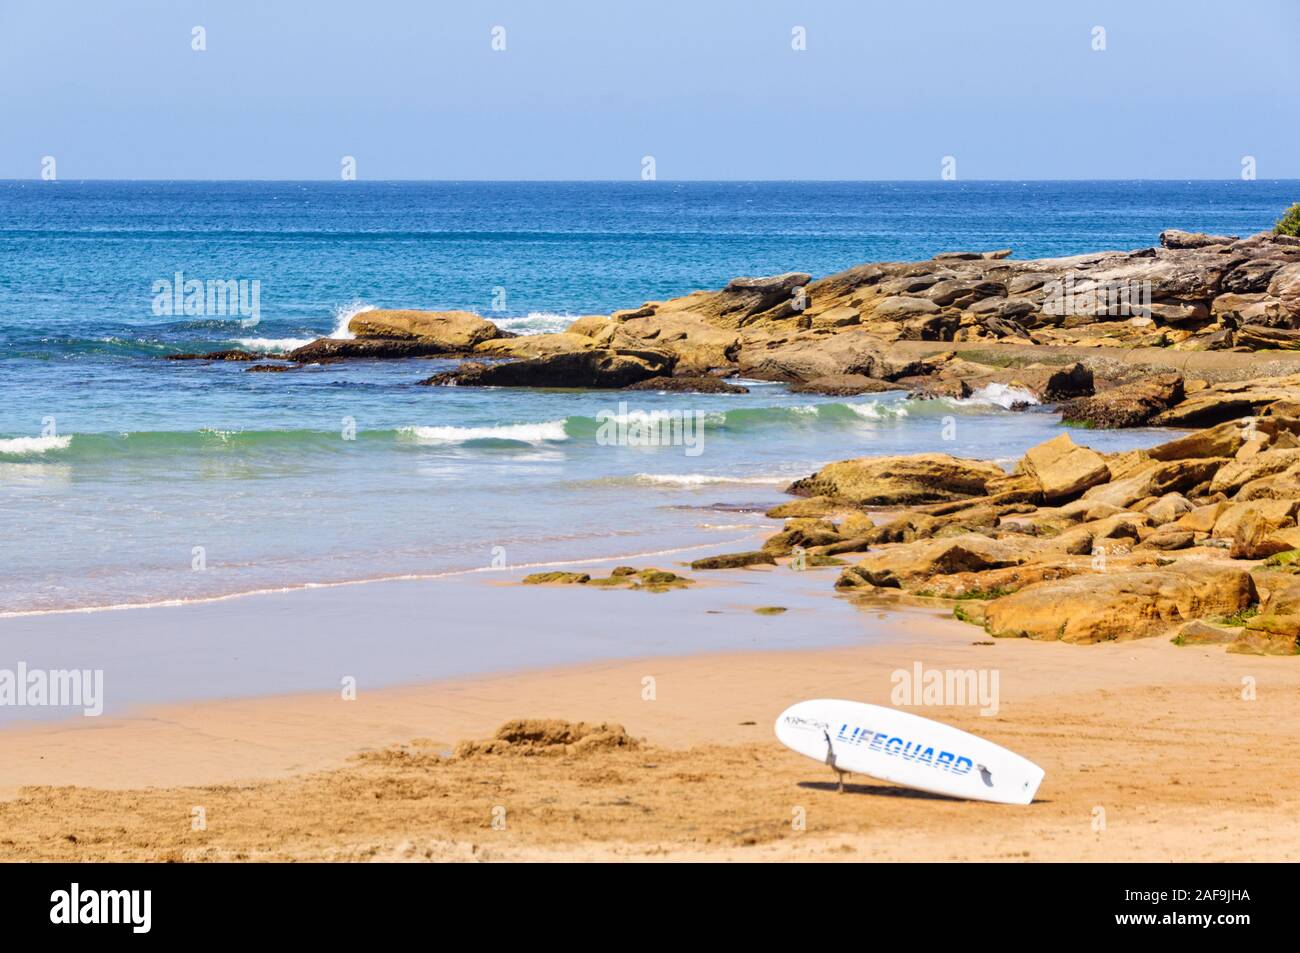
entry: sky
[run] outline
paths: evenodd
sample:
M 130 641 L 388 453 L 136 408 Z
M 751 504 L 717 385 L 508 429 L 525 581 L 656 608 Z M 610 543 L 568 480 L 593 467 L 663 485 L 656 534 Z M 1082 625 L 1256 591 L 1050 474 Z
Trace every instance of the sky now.
M 1247 156 L 1261 179 L 1300 177 L 1300 1 L 1006 0 L 998 2 L 839 0 L 367 0 L 0 0 L 0 178 L 37 178 L 50 155 L 61 179 L 339 179 L 345 156 L 352 156 L 358 179 L 639 179 L 648 155 L 658 179 L 939 179 L 946 156 L 959 179 L 1238 178 Z M 197 26 L 207 49 L 195 50 Z

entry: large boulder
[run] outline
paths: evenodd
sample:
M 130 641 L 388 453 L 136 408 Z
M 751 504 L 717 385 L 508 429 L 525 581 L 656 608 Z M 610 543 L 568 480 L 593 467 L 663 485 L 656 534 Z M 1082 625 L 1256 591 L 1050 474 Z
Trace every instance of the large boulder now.
M 1264 499 L 1245 502 L 1224 503 L 1219 506 L 1210 533 L 1216 537 L 1230 539 L 1234 537 L 1247 517 L 1253 514 L 1260 516 L 1270 528 L 1277 529 L 1295 525 L 1293 517 L 1297 504 L 1295 500 Z
M 1251 576 L 1243 570 L 1216 565 L 1181 562 L 1158 569 L 1105 572 L 1034 584 L 991 602 L 984 613 L 990 635 L 1083 643 L 1132 639 L 1163 635 L 1191 620 L 1232 616 L 1251 606 L 1258 598 Z
M 1190 301 L 1211 299 L 1220 292 L 1224 276 L 1233 260 L 1214 251 L 1189 250 L 1158 250 L 1153 256 L 1131 257 L 1093 269 L 1082 282 L 1076 282 L 1072 290 L 1076 301 L 1080 296 L 1086 300 L 1089 287 L 1103 293 L 1094 295 L 1098 304 L 1106 303 L 1108 313 L 1115 314 L 1110 308 L 1112 290 L 1130 289 L 1144 295 L 1149 294 L 1150 301 Z M 1130 314 L 1137 302 L 1130 301 Z
M 1300 350 L 1300 329 L 1274 327 L 1258 324 L 1245 324 L 1234 333 L 1234 344 L 1240 348 L 1248 348 L 1252 350 L 1285 350 L 1289 351 Z
M 342 339 L 322 338 L 291 351 L 286 355 L 287 359 L 301 364 L 314 363 L 332 363 L 349 359 L 376 360 L 423 358 L 445 356 L 449 353 L 441 342 L 404 338 Z
M 1018 542 L 993 539 L 987 536 L 972 533 L 942 539 L 926 540 L 893 546 L 886 551 L 869 556 L 857 564 L 844 570 L 836 584 L 838 588 L 874 587 L 879 588 L 913 588 L 917 582 L 934 576 L 984 571 L 1019 565 L 1027 560 L 1025 545 Z
M 853 459 L 829 464 L 810 476 L 794 482 L 786 491 L 803 496 L 827 496 L 861 505 L 900 505 L 946 501 L 984 495 L 990 482 L 1007 476 L 1000 466 L 982 461 L 959 459 L 943 453 L 925 453 L 916 455 Z
M 469 354 L 480 343 L 501 337 L 501 332 L 494 324 L 472 313 L 458 311 L 442 312 L 407 310 L 371 310 L 355 315 L 348 324 L 354 339 L 322 338 L 293 350 L 287 355 L 288 359 L 300 363 L 327 363 L 350 359 L 400 359 Z
M 670 312 L 688 312 L 719 328 L 736 329 L 762 320 L 785 321 L 799 315 L 809 302 L 807 294 L 798 297 L 795 293 L 812 279 L 807 273 L 791 272 L 773 276 L 734 278 L 722 291 L 701 291 L 660 303 L 649 303 L 636 311 L 615 313 L 614 318 L 620 320 Z
M 1204 388 L 1176 402 L 1149 420 L 1157 426 L 1183 427 L 1207 427 L 1243 417 L 1258 415 L 1267 406 L 1278 401 L 1293 400 L 1300 396 L 1300 375 L 1227 382 Z
M 1033 364 L 1017 369 L 1009 378 L 1008 385 L 1023 387 L 1031 391 L 1043 402 L 1055 402 L 1094 394 L 1094 376 L 1092 371 L 1080 362 L 1065 365 L 1051 365 Z
M 1194 509 L 1194 505 L 1181 494 L 1172 492 L 1164 495 L 1148 506 L 1143 511 L 1155 526 L 1161 526 L 1173 522 Z
M 1030 449 L 1020 463 L 1020 470 L 1037 480 L 1047 503 L 1054 503 L 1072 499 L 1092 487 L 1110 480 L 1110 472 L 1104 458 L 1093 450 L 1075 445 L 1069 435 L 1064 433 Z
M 1160 243 L 1163 247 L 1171 249 L 1193 249 L 1216 245 L 1227 245 L 1238 240 L 1240 236 L 1228 236 L 1189 232 L 1177 229 L 1168 229 L 1160 233 L 1159 238 Z
M 1249 482 L 1284 472 L 1300 464 L 1300 449 L 1280 449 L 1262 451 L 1239 461 L 1235 460 L 1227 463 L 1217 471 L 1209 487 L 1211 493 L 1220 492 L 1230 495 L 1235 493 Z
M 1233 558 L 1250 559 L 1263 559 L 1296 549 L 1300 542 L 1300 535 L 1290 515 L 1282 517 L 1255 509 L 1250 509 L 1239 522 L 1232 539 L 1230 553 Z M 1294 501 L 1268 501 L 1277 503 Z
M 1284 265 L 1274 273 L 1268 288 L 1268 293 L 1279 300 L 1283 308 L 1296 322 L 1300 324 L 1300 262 Z
M 749 388 L 739 385 L 733 384 L 719 377 L 707 376 L 659 376 L 647 379 L 628 386 L 626 390 L 639 391 L 650 391 L 664 393 L 730 394 L 749 394 Z
M 885 321 L 897 321 L 914 317 L 935 314 L 940 310 L 939 306 L 929 300 L 920 297 L 898 296 L 891 296 L 882 299 L 876 303 L 871 315 L 875 319 Z
M 778 275 L 755 277 L 739 277 L 731 279 L 723 290 L 728 293 L 766 295 L 781 298 L 790 296 L 796 288 L 806 285 L 811 279 L 811 275 L 806 273 L 789 272 Z
M 1220 467 L 1229 462 L 1221 458 L 1203 458 L 1162 462 L 1152 461 L 1123 478 L 1094 486 L 1084 493 L 1083 498 L 1098 503 L 1106 503 L 1125 510 L 1142 499 L 1160 497 L 1172 492 L 1184 493 L 1212 478 Z
M 1150 459 L 1166 461 L 1199 457 L 1233 457 L 1245 443 L 1246 431 L 1237 421 L 1229 421 L 1211 428 L 1199 430 L 1148 449 L 1146 453 Z
M 1268 655 L 1293 655 L 1300 651 L 1300 577 L 1276 572 L 1260 573 L 1258 584 L 1262 597 L 1258 613 L 1245 621 L 1245 629 L 1238 640 L 1229 646 L 1228 652 Z
M 609 328 L 598 328 L 597 339 L 608 345 L 631 345 L 648 346 L 672 352 L 676 357 L 677 372 L 681 374 L 702 375 L 716 369 L 733 367 L 741 345 L 741 338 L 736 331 L 717 327 L 693 314 L 681 312 L 660 313 L 627 319 Z
M 806 335 L 789 340 L 746 342 L 738 353 L 739 368 L 743 376 L 763 380 L 805 382 L 829 376 L 856 375 L 878 379 L 887 377 L 894 369 L 885 353 L 884 342 L 877 336 L 855 329 L 835 334 Z
M 378 310 L 363 311 L 350 319 L 349 330 L 358 338 L 406 339 L 439 344 L 446 353 L 463 353 L 471 351 L 481 342 L 499 337 L 501 333 L 496 325 L 473 313 L 460 311 Z
M 810 393 L 833 396 L 858 396 L 863 394 L 885 392 L 899 389 L 898 385 L 890 382 L 857 374 L 841 374 L 814 378 L 810 380 L 791 384 L 788 389 L 792 393 Z
M 1069 401 L 1060 407 L 1063 420 L 1101 428 L 1116 428 L 1141 426 L 1148 423 L 1158 414 L 1181 401 L 1184 396 L 1184 380 L 1179 374 L 1155 374 L 1137 381 L 1107 389 L 1090 397 L 1084 397 Z
M 672 356 L 663 352 L 592 349 L 561 353 L 531 360 L 489 364 L 467 362 L 457 370 L 437 375 L 422 382 L 431 385 L 544 387 L 549 388 L 622 388 L 646 379 L 671 373 L 673 362 Z
M 558 332 L 517 336 L 508 338 L 496 338 L 481 342 L 474 349 L 475 353 L 488 357 L 510 358 L 528 360 L 561 354 L 599 348 L 599 344 L 592 337 L 568 332 Z
M 922 396 L 967 398 L 982 388 L 992 385 L 1027 391 L 1041 402 L 1053 402 L 1093 394 L 1094 380 L 1092 371 L 1079 362 L 1066 365 L 1033 364 L 1013 369 L 992 366 L 954 357 L 937 364 L 934 374 L 927 380 L 918 382 L 915 392 Z

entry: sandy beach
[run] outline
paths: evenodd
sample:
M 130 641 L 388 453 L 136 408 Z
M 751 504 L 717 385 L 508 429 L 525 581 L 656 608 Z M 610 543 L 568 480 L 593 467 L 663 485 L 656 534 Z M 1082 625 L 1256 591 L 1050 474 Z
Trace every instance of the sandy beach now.
M 1300 714 L 1300 673 L 1289 659 L 1225 654 L 1221 646 L 1176 647 L 1163 638 L 1086 646 L 991 639 L 942 610 L 823 596 L 819 608 L 761 617 L 746 604 L 745 578 L 761 574 L 767 604 L 778 579 L 830 583 L 825 573 L 780 570 L 723 572 L 714 586 L 667 594 L 544 590 L 557 610 L 599 603 L 624 616 L 630 637 L 683 609 L 740 632 L 779 631 L 770 648 L 612 658 L 582 665 L 458 677 L 358 692 L 351 702 L 331 690 L 140 706 L 122 714 L 12 726 L 1 732 L 0 858 L 8 860 L 591 860 L 615 858 L 657 860 L 1295 860 L 1300 854 L 1297 718 Z M 855 776 L 840 795 L 830 770 L 783 748 L 772 735 L 773 718 L 789 703 L 806 697 L 840 697 L 890 705 L 893 671 L 926 668 L 997 671 L 1000 690 L 996 715 L 981 715 L 978 705 L 908 708 L 1004 744 L 1046 768 L 1036 802 L 1024 808 L 954 801 Z M 453 753 L 459 741 L 489 738 L 512 718 L 619 724 L 640 744 L 556 747 L 535 754 Z M 797 649 L 798 640 L 845 623 L 858 635 L 838 646 Z M 221 625 L 237 621 L 255 602 L 234 599 L 207 607 Z M 138 611 L 96 614 L 123 632 L 138 625 Z M 351 588 L 349 599 L 395 584 Z M 318 603 L 326 591 L 295 594 Z

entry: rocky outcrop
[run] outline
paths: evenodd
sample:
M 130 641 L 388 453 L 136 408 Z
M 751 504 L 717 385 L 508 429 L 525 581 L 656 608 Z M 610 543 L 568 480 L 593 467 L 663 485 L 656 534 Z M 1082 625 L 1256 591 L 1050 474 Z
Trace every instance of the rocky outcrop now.
M 1181 564 L 1154 569 L 1080 575 L 1067 579 L 1034 584 L 989 603 L 985 613 L 986 629 L 996 637 L 1019 637 L 1080 643 L 1134 639 L 1168 634 L 1188 620 L 1235 615 L 1256 602 L 1255 588 L 1250 573 L 1233 567 Z
M 964 534 L 953 538 L 925 540 L 902 545 L 865 559 L 843 571 L 836 585 L 841 589 L 868 586 L 880 588 L 903 588 L 938 575 L 978 572 L 1018 565 L 1026 561 L 1025 548 L 1012 542 L 997 540 L 978 534 Z
M 1063 420 L 1100 428 L 1117 428 L 1143 426 L 1159 414 L 1184 399 L 1184 380 L 1180 374 L 1162 374 L 1112 388 L 1094 396 L 1068 401 L 1060 407 Z
M 749 551 L 701 558 L 690 563 L 692 571 L 741 568 L 756 565 L 775 565 L 776 561 L 772 553 L 765 551 Z
M 175 361 L 216 361 L 239 362 L 252 362 L 267 359 L 269 355 L 249 352 L 241 349 L 228 349 L 203 353 L 182 353 L 165 355 L 165 359 Z
M 1077 437 L 1064 434 L 1030 449 L 1009 475 L 985 463 L 932 454 L 833 463 L 790 487 L 805 498 L 770 510 L 770 515 L 791 517 L 768 551 L 780 556 L 801 544 L 809 554 L 867 553 L 840 572 L 836 587 L 846 593 L 899 593 L 957 600 L 955 614 L 999 636 L 1086 643 L 1167 635 L 1180 644 L 1226 644 L 1235 653 L 1296 654 L 1300 649 L 1300 418 L 1282 414 L 1300 405 L 1275 404 L 1272 415 L 1222 425 L 1178 437 L 1151 449 L 1104 454 L 1076 443 Z M 877 506 L 906 506 L 882 519 Z M 858 523 L 855 515 L 871 507 L 872 522 Z
M 811 476 L 794 482 L 788 488 L 789 493 L 806 496 L 826 496 L 860 505 L 901 505 L 961 499 L 984 494 L 991 483 L 1007 475 L 998 465 L 980 461 L 964 460 L 940 453 L 927 453 L 908 456 L 854 459 L 830 464 Z
M 1273 403 L 1300 398 L 1300 374 L 1286 377 L 1228 382 L 1206 387 L 1175 402 L 1168 408 L 1150 418 L 1149 422 L 1158 426 L 1185 427 L 1204 427 L 1261 413 Z
M 876 336 L 863 331 L 853 329 L 838 334 L 825 332 L 790 338 L 775 337 L 746 344 L 739 352 L 738 367 L 742 376 L 763 380 L 805 382 L 828 377 L 852 375 L 878 379 L 886 379 L 908 369 L 890 361 L 883 341 Z
M 588 588 L 642 590 L 653 592 L 662 592 L 689 587 L 694 580 L 670 571 L 653 568 L 636 569 L 630 566 L 620 566 L 614 568 L 607 577 L 593 577 L 586 573 L 559 570 L 536 573 L 525 576 L 521 581 L 523 585 L 576 585 Z
M 595 348 L 561 353 L 536 359 L 489 364 L 474 362 L 464 363 L 456 370 L 439 374 L 420 382 L 427 385 L 452 386 L 504 386 L 509 387 L 568 388 L 572 387 L 598 389 L 619 388 L 671 373 L 675 359 L 666 352 Z
M 473 349 L 476 354 L 489 357 L 529 360 L 586 350 L 596 349 L 602 346 L 591 337 L 567 332 L 559 332 L 490 339 L 477 344 Z
M 455 356 L 447 351 L 441 342 L 429 342 L 407 338 L 389 338 L 349 339 L 323 338 L 288 352 L 287 359 L 301 364 L 314 363 L 331 363 L 347 360 L 387 360 Z
M 632 391 L 643 391 L 677 393 L 725 394 L 749 394 L 749 388 L 712 376 L 684 377 L 657 376 L 629 385 L 625 389 Z
M 1148 347 L 1176 351 L 1248 349 L 1300 351 L 1300 241 L 1266 232 L 1243 238 L 1172 230 L 1161 233 L 1159 247 L 1016 262 L 1007 251 L 942 253 L 927 261 L 867 263 L 815 280 L 805 273 L 737 278 L 718 291 L 701 291 L 612 313 L 578 318 L 563 333 L 515 336 L 480 316 L 464 311 L 370 310 L 350 319 L 351 340 L 320 339 L 290 354 L 295 363 L 428 357 L 452 357 L 546 363 L 485 374 L 503 386 L 544 376 L 548 386 L 588 386 L 592 361 L 619 363 L 611 355 L 651 351 L 668 355 L 674 376 L 700 378 L 736 375 L 785 382 L 808 392 L 851 395 L 898 387 L 923 396 L 964 397 L 989 384 L 1022 387 L 1042 402 L 1069 401 L 1067 417 L 1094 426 L 1204 426 L 1260 411 L 1272 399 L 1300 399 L 1300 385 L 1282 387 L 1282 397 L 1249 387 L 1133 371 L 1112 377 L 1103 354 L 1116 348 Z M 972 356 L 972 348 L 1059 345 L 1099 349 L 1098 358 L 1071 360 Z M 951 341 L 953 351 L 919 358 L 905 344 Z M 461 383 L 486 379 L 483 370 L 467 366 Z M 1176 360 L 1156 358 L 1151 366 L 1171 368 Z M 624 375 L 601 373 L 599 387 Z M 558 379 L 564 368 L 576 372 L 571 380 Z
M 328 363 L 351 359 L 401 359 L 468 355 L 483 342 L 503 337 L 502 332 L 492 323 L 472 313 L 459 311 L 372 310 L 358 313 L 350 320 L 348 329 L 354 338 L 322 338 L 291 351 L 287 356 L 289 360 L 300 363 Z
M 1195 249 L 1218 245 L 1221 246 L 1228 245 L 1239 240 L 1239 236 L 1225 236 L 1196 233 L 1175 229 L 1169 229 L 1162 232 L 1159 237 L 1160 246 L 1170 249 Z
M 741 341 L 737 331 L 716 327 L 697 314 L 671 312 L 618 319 L 581 318 L 569 327 L 568 334 L 585 336 L 599 346 L 652 347 L 674 353 L 679 374 L 701 376 L 717 370 L 729 370 L 734 368 Z
M 1179 351 L 1250 349 L 1300 350 L 1300 240 L 1265 232 L 1242 238 L 1169 229 L 1161 234 L 1159 247 L 1016 262 L 1007 251 L 942 253 L 927 261 L 867 263 L 815 280 L 805 273 L 736 278 L 721 288 L 575 320 L 564 333 L 514 336 L 470 312 L 377 309 L 360 313 L 349 322 L 353 340 L 318 339 L 289 355 L 297 363 L 442 356 L 548 362 L 551 372 L 573 367 L 578 375 L 561 386 L 585 386 L 590 359 L 573 356 L 650 350 L 670 355 L 674 374 L 685 377 L 744 375 L 831 394 L 869 393 L 894 384 L 919 394 L 962 397 L 989 383 L 1025 387 L 1041 402 L 1071 401 L 1069 417 L 1094 426 L 1160 425 L 1198 427 L 1261 410 L 1269 394 L 1232 392 L 1221 383 L 1182 394 L 1170 378 L 1154 380 L 1149 373 L 1094 380 L 1096 361 L 972 361 L 967 350 L 929 358 L 906 356 L 895 346 L 912 342 L 952 342 L 954 349 L 986 345 L 1063 345 L 1103 349 L 1147 347 Z M 499 381 L 533 379 L 534 368 L 491 372 Z M 466 369 L 466 382 L 480 378 L 480 371 Z
M 1044 500 L 1050 503 L 1074 499 L 1093 486 L 1109 481 L 1111 475 L 1105 459 L 1093 450 L 1075 445 L 1068 434 L 1061 435 L 1029 450 L 1023 459 L 1021 466 L 1022 471 L 1037 481 L 1041 488 Z
M 869 393 L 877 393 L 900 389 L 899 385 L 884 380 L 871 378 L 858 374 L 835 374 L 789 384 L 789 390 L 793 393 L 807 393 L 834 396 L 857 396 Z
M 476 314 L 460 311 L 377 310 L 363 311 L 350 319 L 349 330 L 357 339 L 378 339 L 411 340 L 440 345 L 445 353 L 467 353 L 483 342 L 500 337 L 501 333 L 497 326 Z

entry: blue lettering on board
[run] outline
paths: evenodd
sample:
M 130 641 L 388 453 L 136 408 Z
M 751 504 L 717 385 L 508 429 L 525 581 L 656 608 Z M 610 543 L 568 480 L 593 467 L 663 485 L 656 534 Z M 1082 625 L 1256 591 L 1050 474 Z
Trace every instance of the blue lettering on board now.
M 956 753 L 940 750 L 937 755 L 934 748 L 888 733 L 843 723 L 836 736 L 838 741 L 852 745 L 862 745 L 891 757 L 898 757 L 906 761 L 915 761 L 957 775 L 968 775 L 974 766 L 973 759 Z

